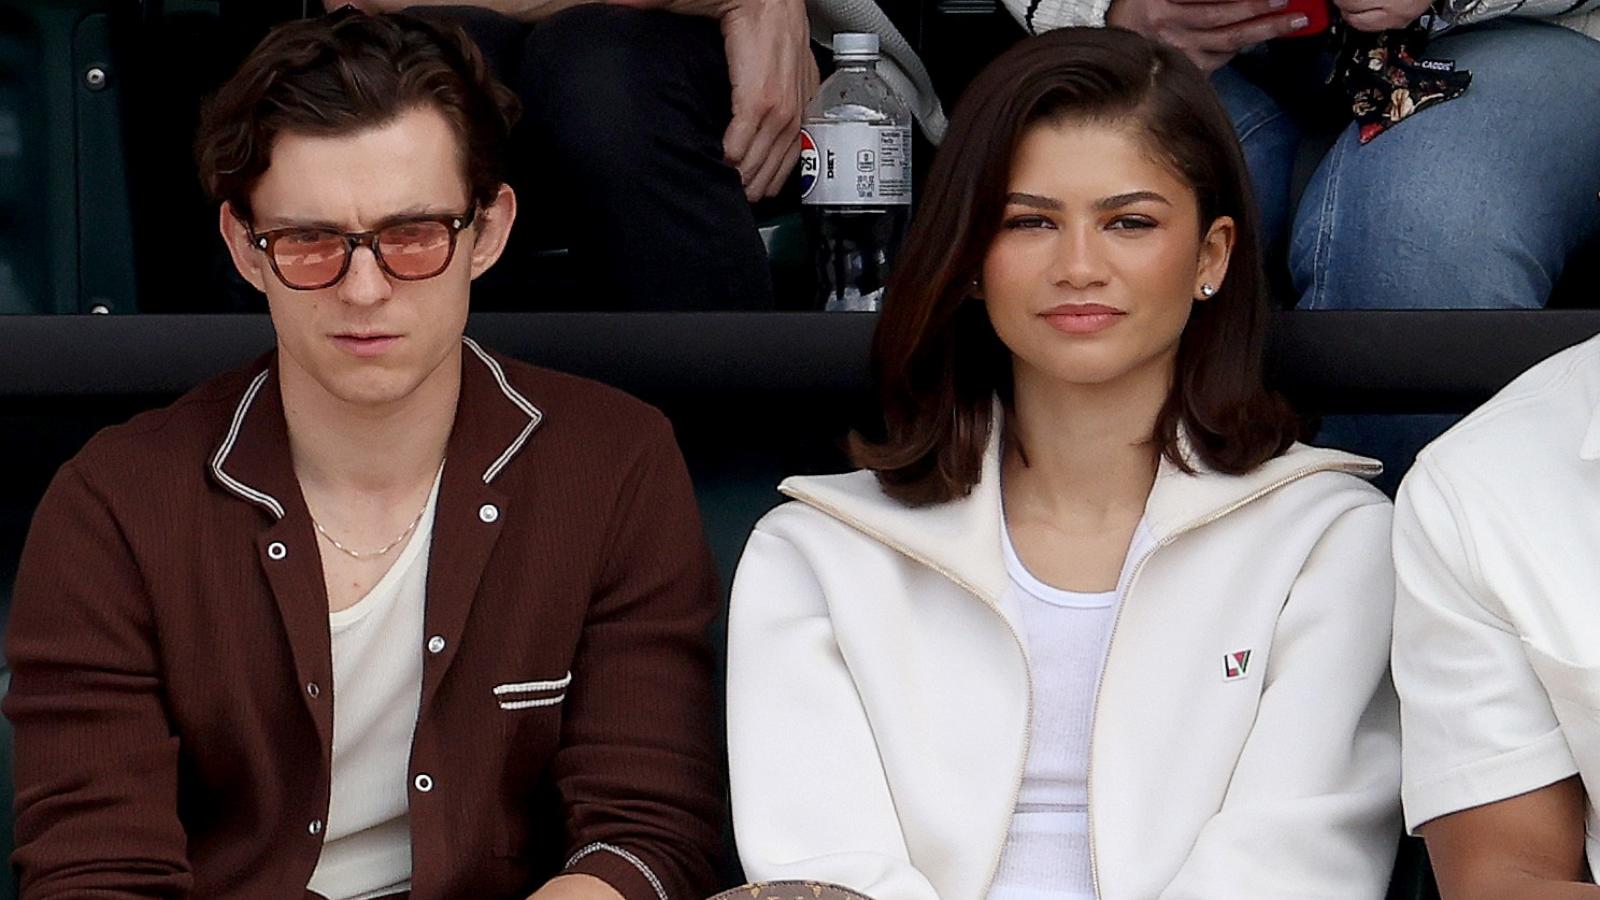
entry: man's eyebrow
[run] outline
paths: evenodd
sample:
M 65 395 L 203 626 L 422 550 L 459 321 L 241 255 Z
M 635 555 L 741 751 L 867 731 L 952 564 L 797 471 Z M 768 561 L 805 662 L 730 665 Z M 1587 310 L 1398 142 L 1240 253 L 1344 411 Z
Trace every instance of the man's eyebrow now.
M 1047 197 L 1021 192 L 1010 192 L 1005 199 L 1008 206 L 1013 204 L 1054 211 L 1062 208 L 1060 201 Z
M 344 223 L 327 220 L 311 220 L 269 216 L 262 218 L 257 230 L 262 231 L 290 228 L 306 228 L 321 229 L 344 232 L 348 230 Z M 459 213 L 460 209 L 446 209 L 428 204 L 418 204 L 385 216 L 375 222 L 371 230 L 379 230 L 399 220 L 422 216 L 438 216 L 455 215 Z
M 1142 190 L 1110 196 L 1097 201 L 1095 205 L 1098 210 L 1106 211 L 1131 205 L 1135 203 L 1146 201 L 1155 202 L 1170 206 L 1172 202 L 1162 195 L 1154 191 Z

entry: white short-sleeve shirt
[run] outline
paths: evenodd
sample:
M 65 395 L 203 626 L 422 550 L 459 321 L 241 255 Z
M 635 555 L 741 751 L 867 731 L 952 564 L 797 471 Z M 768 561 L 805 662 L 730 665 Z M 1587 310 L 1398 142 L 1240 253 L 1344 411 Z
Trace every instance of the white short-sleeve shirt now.
M 1398 584 L 1392 674 L 1402 702 L 1403 796 L 1408 829 L 1449 813 L 1519 795 L 1578 773 L 1592 799 L 1600 789 L 1600 415 L 1600 342 L 1597 338 L 1555 356 L 1530 370 L 1422 452 L 1400 490 L 1393 529 Z M 1592 866 L 1600 862 L 1600 819 L 1590 803 L 1588 853 Z

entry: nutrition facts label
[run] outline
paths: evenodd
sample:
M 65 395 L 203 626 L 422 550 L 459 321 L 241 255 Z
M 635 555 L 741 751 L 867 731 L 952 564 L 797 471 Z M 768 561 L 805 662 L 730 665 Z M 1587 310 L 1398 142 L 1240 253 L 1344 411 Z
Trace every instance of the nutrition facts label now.
M 803 203 L 825 205 L 877 205 L 910 203 L 912 183 L 910 128 L 897 126 L 882 126 L 863 123 L 818 123 L 807 126 L 801 133 L 801 187 Z

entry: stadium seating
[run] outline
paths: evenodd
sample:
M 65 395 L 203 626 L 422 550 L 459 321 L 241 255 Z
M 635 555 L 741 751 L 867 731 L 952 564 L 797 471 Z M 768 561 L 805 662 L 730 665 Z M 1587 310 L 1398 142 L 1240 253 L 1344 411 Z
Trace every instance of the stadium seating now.
M 867 353 L 875 317 L 868 315 L 710 314 L 479 314 L 468 328 L 487 345 L 524 359 L 609 382 L 657 404 L 672 418 L 696 483 L 707 532 L 725 581 L 755 520 L 780 499 L 773 487 L 786 474 L 839 470 L 847 465 L 839 440 L 849 427 L 869 421 L 872 405 Z M 94 430 L 169 399 L 206 377 L 249 360 L 271 344 L 270 324 L 261 316 L 157 316 L 103 317 L 29 316 L 6 319 L 0 329 L 0 429 L 28 437 L 10 452 L 11 477 L 0 481 L 0 619 L 29 513 L 51 474 Z M 1476 405 L 1533 362 L 1600 331 L 1600 310 L 1474 313 L 1279 313 L 1270 355 L 1272 379 L 1307 411 L 1327 413 L 1461 412 Z M 1406 841 L 1389 900 L 1431 900 L 1436 894 L 1419 843 Z M 0 742 L 0 810 L 9 807 L 8 742 Z M 8 835 L 9 818 L 0 814 L 0 839 Z
M 12 477 L 0 482 L 0 635 L 26 519 L 51 473 L 93 430 L 171 398 L 208 375 L 243 362 L 271 344 L 263 317 L 113 316 L 58 315 L 106 312 L 216 308 L 169 292 L 181 279 L 183 262 L 167 249 L 208 233 L 204 217 L 166 217 L 169 207 L 198 202 L 192 175 L 176 201 L 149 186 L 183 182 L 190 105 L 162 102 L 193 66 L 198 82 L 216 76 L 259 25 L 302 1 L 254 5 L 214 0 L 12 0 L 0 8 L 0 317 L 0 334 L 0 433 L 24 437 L 7 450 Z M 726 579 L 755 520 L 780 499 L 772 489 L 782 475 L 842 468 L 841 435 L 871 415 L 870 379 L 865 364 L 873 317 L 724 314 L 608 316 L 492 314 L 475 317 L 471 330 L 490 346 L 533 361 L 614 383 L 662 406 L 673 419 L 691 467 L 716 559 Z M 1580 310 L 1600 302 L 1600 253 L 1578 258 L 1546 311 L 1529 313 L 1282 313 L 1271 350 L 1274 382 L 1312 413 L 1464 412 L 1543 356 L 1600 331 L 1600 313 Z M 987 59 L 1021 33 L 994 0 L 887 0 L 885 8 L 927 61 L 948 105 Z M 1420 843 L 1406 840 L 1389 900 L 1428 900 L 1437 896 Z M 775 230 L 775 265 L 792 272 L 805 266 L 792 215 Z M 0 810 L 10 809 L 10 726 L 0 718 Z M 168 135 L 154 150 L 134 151 L 127 137 L 134 130 Z M 11 817 L 0 813 L 0 855 L 11 848 Z M 15 896 L 14 884 L 0 876 L 0 900 Z
M 258 296 L 233 275 L 214 235 L 215 220 L 193 176 L 189 145 L 201 93 L 218 84 L 268 26 L 321 6 L 317 0 L 12 0 L 0 8 L 0 313 L 252 312 L 262 308 Z M 996 0 L 884 0 L 882 6 L 926 62 L 948 107 L 985 62 L 1023 34 Z M 765 203 L 761 208 L 782 308 L 804 304 L 809 273 L 800 226 L 791 211 Z M 1600 246 L 1580 253 L 1550 302 L 1559 308 L 1586 305 L 1600 282 Z M 573 295 L 578 289 L 559 247 L 540 255 L 541 285 Z M 933 149 L 918 137 L 917 170 L 925 171 Z M 512 309 L 517 298 L 495 297 L 484 308 Z M 209 285 L 209 294 L 192 291 L 195 284 Z
M 116 45 L 113 0 L 86 0 L 70 3 L 15 0 L 0 8 L 0 314 L 26 312 L 135 312 L 132 233 L 123 132 L 124 76 Z

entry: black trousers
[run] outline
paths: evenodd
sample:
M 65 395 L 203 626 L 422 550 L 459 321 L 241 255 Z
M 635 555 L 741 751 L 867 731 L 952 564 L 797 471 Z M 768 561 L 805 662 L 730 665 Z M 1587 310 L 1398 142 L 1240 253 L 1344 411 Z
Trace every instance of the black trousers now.
M 723 160 L 722 136 L 730 120 L 730 88 L 720 29 L 713 19 L 598 4 L 576 6 L 532 26 L 474 7 L 434 7 L 427 12 L 455 19 L 476 40 L 495 72 L 523 100 L 524 114 L 513 134 L 510 182 L 517 193 L 520 208 L 508 251 L 474 289 L 478 308 L 561 310 L 724 310 L 773 308 L 773 292 L 766 254 L 736 170 Z

